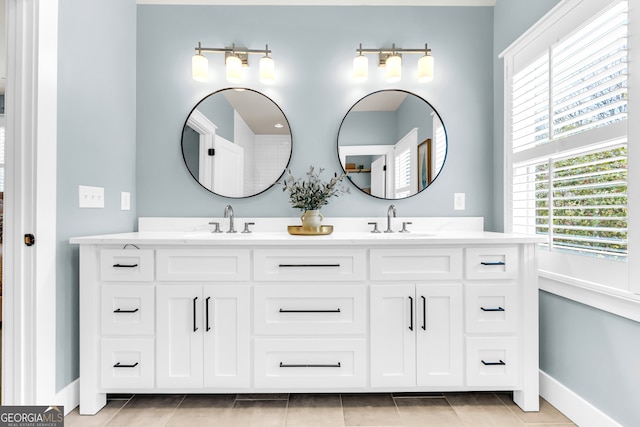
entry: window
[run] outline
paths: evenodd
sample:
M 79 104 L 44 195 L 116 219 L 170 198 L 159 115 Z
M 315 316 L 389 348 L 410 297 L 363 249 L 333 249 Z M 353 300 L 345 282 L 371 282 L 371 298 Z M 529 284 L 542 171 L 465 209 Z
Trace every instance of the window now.
M 4 192 L 5 162 L 5 121 L 3 113 L 0 117 L 0 192 Z
M 506 86 L 505 97 L 505 115 L 506 197 L 505 231 L 542 235 L 546 239 L 540 246 L 540 273 L 600 288 L 605 287 L 625 291 L 630 290 L 627 263 L 629 253 L 628 170 L 628 65 L 629 61 L 628 38 L 629 16 L 627 0 L 564 0 L 504 53 Z

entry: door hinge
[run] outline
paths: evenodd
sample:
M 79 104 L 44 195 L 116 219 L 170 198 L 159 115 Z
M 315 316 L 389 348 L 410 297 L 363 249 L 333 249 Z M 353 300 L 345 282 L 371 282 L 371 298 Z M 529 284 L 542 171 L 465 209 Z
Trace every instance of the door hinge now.
M 35 243 L 35 236 L 32 234 L 29 233 L 24 235 L 24 242 L 26 246 L 33 246 Z
M 214 148 L 210 148 L 209 150 L 208 148 L 208 155 L 211 156 L 215 156 L 215 150 Z

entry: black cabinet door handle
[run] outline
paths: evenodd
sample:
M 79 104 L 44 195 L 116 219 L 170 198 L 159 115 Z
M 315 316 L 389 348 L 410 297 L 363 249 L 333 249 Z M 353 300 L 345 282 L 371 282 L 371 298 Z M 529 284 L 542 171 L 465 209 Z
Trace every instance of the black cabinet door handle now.
M 338 362 L 337 364 L 285 364 L 282 362 L 280 362 L 279 367 L 284 368 L 307 368 L 311 367 L 311 368 L 315 367 L 326 368 L 340 368 L 342 363 Z
M 112 366 L 115 368 L 133 368 L 135 367 L 140 363 L 136 362 L 137 363 L 130 365 L 132 364 L 122 364 L 119 362 Z
M 309 267 L 326 268 L 336 268 L 340 267 L 340 266 L 339 262 L 338 264 L 279 264 L 280 269 L 281 268 L 305 268 Z
M 112 265 L 115 268 L 133 268 L 138 267 L 138 264 L 118 264 L 120 263 Z
M 134 313 L 139 311 L 139 308 L 138 308 L 131 310 L 123 310 L 119 308 L 118 308 L 112 312 L 117 313 Z
M 481 262 L 481 265 L 490 266 L 501 266 L 506 265 L 505 262 Z
M 506 363 L 504 361 L 500 360 L 497 362 L 486 362 L 483 360 L 480 361 L 484 364 L 482 365 L 489 366 L 502 365 L 506 365 Z
M 193 302 L 193 331 L 195 332 L 198 330 L 196 322 L 196 318 L 197 314 L 196 311 L 196 306 L 198 297 L 194 297 Z
M 295 309 L 286 309 L 280 308 L 279 311 L 281 313 L 340 313 L 341 309 L 340 308 L 333 310 L 335 309 L 321 310 L 315 310 L 309 309 L 311 310 Z
M 211 297 L 207 297 L 205 301 L 206 303 L 206 309 L 205 313 L 206 317 L 206 331 L 208 331 L 211 329 L 209 323 L 209 301 Z
M 492 308 L 488 308 L 480 307 L 482 311 L 489 312 L 503 312 L 506 310 L 502 307 Z
M 423 322 L 422 329 L 426 331 L 426 298 L 423 296 L 421 296 L 423 304 Z
M 413 330 L 413 297 L 409 296 L 408 299 L 409 299 L 410 307 L 410 324 L 409 328 L 412 332 Z

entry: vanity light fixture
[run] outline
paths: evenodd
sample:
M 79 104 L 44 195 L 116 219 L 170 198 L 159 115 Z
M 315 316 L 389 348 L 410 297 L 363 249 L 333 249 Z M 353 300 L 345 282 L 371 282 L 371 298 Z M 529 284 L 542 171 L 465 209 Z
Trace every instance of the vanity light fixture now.
M 363 81 L 367 79 L 368 75 L 368 62 L 365 54 L 378 54 L 378 67 L 386 67 L 385 78 L 387 82 L 396 82 L 401 79 L 402 69 L 402 54 L 421 54 L 423 55 L 418 62 L 418 74 L 417 78 L 419 82 L 426 82 L 433 79 L 434 71 L 434 59 L 431 55 L 431 52 L 426 43 L 424 49 L 412 49 L 396 48 L 394 43 L 391 48 L 369 49 L 363 49 L 361 43 L 359 47 L 356 51 L 358 55 L 353 59 L 353 78 L 357 81 Z
M 198 45 L 195 49 L 197 53 L 192 58 L 192 76 L 194 80 L 204 82 L 208 81 L 208 60 L 202 53 L 225 53 L 225 59 L 226 77 L 229 82 L 237 84 L 242 82 L 242 67 L 248 67 L 248 56 L 251 54 L 259 54 L 263 55 L 259 63 L 260 71 L 260 81 L 265 84 L 269 84 L 275 82 L 275 64 L 270 55 L 271 53 L 267 45 L 261 50 L 238 48 L 233 44 L 231 48 L 212 48 L 202 47 L 199 41 Z

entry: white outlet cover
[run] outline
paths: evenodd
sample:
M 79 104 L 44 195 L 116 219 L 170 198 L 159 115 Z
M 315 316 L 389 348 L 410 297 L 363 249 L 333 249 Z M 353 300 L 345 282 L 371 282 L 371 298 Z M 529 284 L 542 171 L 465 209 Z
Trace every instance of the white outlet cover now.
M 130 210 L 130 192 L 121 192 L 121 210 Z
M 454 193 L 454 210 L 465 210 L 465 193 Z

